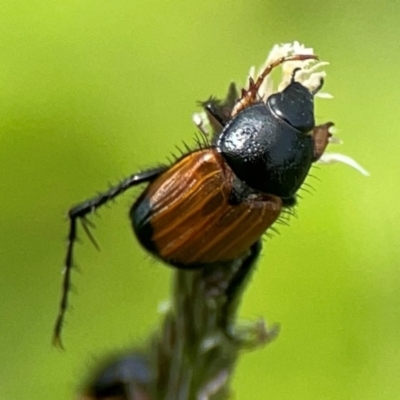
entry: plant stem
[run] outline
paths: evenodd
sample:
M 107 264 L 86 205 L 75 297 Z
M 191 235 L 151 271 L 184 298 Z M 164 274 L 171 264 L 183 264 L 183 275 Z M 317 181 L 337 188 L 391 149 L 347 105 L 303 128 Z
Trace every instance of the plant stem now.
M 172 299 L 169 309 L 165 314 L 160 331 L 154 335 L 147 350 L 135 351 L 130 354 L 116 359 L 101 370 L 85 391 L 89 399 L 164 400 L 219 400 L 228 399 L 230 392 L 229 384 L 240 350 L 257 347 L 267 342 L 276 336 L 277 328 L 267 331 L 263 321 L 237 325 L 235 323 L 238 307 L 243 293 L 255 264 L 260 248 L 256 245 L 242 257 L 230 262 L 208 264 L 196 270 L 178 270 L 174 272 Z M 119 392 L 113 392 L 109 387 L 114 386 L 119 382 Z

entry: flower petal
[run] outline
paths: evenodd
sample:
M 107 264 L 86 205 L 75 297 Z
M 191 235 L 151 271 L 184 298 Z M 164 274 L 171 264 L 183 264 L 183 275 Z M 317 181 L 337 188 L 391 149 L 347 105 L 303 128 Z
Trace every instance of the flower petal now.
M 332 153 L 326 152 L 328 153 L 324 153 L 318 161 L 318 163 L 324 164 L 328 165 L 336 163 L 342 163 L 347 165 L 355 169 L 365 176 L 370 176 L 369 172 L 365 169 L 358 163 L 352 158 L 346 155 L 339 153 Z

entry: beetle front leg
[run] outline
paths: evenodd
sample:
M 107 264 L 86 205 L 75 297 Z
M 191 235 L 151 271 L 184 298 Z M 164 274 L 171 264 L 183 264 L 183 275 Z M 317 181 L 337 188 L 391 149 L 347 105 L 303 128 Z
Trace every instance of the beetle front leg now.
M 317 161 L 322 155 L 325 151 L 326 148 L 329 143 L 329 139 L 333 136 L 331 135 L 330 130 L 334 125 L 331 121 L 321 125 L 315 126 L 312 132 L 313 141 L 314 145 L 314 153 L 313 162 Z

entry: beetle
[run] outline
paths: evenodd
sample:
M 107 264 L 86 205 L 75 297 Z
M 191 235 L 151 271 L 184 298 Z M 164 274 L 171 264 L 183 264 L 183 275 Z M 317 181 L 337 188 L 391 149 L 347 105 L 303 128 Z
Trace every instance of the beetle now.
M 143 183 L 148 184 L 130 209 L 130 218 L 135 235 L 142 246 L 154 256 L 169 265 L 178 268 L 194 269 L 217 262 L 234 260 L 250 250 L 247 265 L 253 264 L 261 249 L 260 238 L 278 219 L 282 211 L 296 204 L 296 194 L 306 178 L 313 163 L 321 157 L 329 141 L 331 122 L 316 126 L 314 116 L 314 97 L 323 85 L 323 79 L 315 89 L 311 90 L 295 79 L 299 68 L 293 70 L 289 84 L 284 90 L 270 95 L 264 102 L 258 94 L 261 84 L 274 68 L 285 62 L 318 59 L 315 55 L 294 54 L 282 57 L 267 65 L 255 81 L 250 77 L 248 88 L 239 95 L 232 85 L 225 103 L 212 99 L 202 104 L 216 133 L 209 142 L 201 144 L 198 149 L 189 151 L 171 165 L 163 165 L 134 174 L 108 190 L 71 208 L 68 214 L 70 223 L 60 306 L 53 334 L 53 344 L 62 347 L 61 336 L 63 322 L 68 303 L 74 246 L 77 236 L 78 220 L 93 241 L 89 228 L 90 222 L 86 217 L 92 212 L 129 189 Z M 227 287 L 227 294 L 233 288 Z

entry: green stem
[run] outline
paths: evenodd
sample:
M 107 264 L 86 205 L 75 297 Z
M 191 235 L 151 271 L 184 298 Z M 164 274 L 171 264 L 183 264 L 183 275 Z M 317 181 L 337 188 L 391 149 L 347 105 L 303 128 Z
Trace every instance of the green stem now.
M 221 400 L 229 398 L 230 390 L 229 386 L 234 368 L 241 350 L 257 347 L 271 340 L 276 334 L 276 328 L 269 332 L 262 321 L 244 325 L 235 323 L 238 307 L 243 293 L 255 264 L 257 255 L 252 255 L 250 249 L 248 254 L 231 262 L 209 264 L 197 270 L 176 270 L 174 274 L 172 298 L 170 309 L 164 314 L 161 330 L 154 335 L 147 350 L 126 355 L 109 364 L 99 372 L 86 391 L 91 399 L 105 399 L 92 389 L 102 381 L 103 387 L 110 386 L 111 382 L 119 379 L 124 388 L 125 394 L 112 399 L 143 400 Z M 125 360 L 123 366 L 120 360 Z M 108 380 L 103 379 L 107 374 Z

